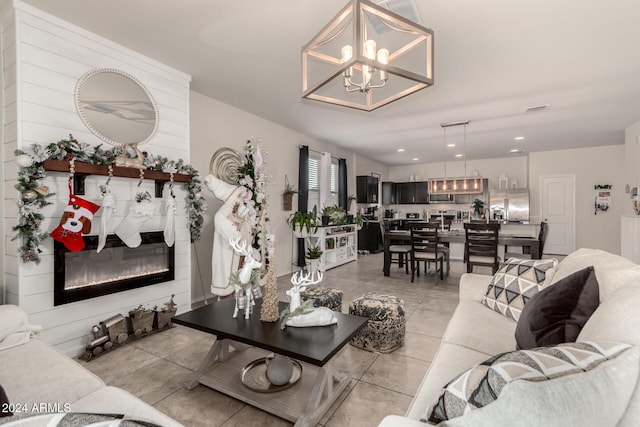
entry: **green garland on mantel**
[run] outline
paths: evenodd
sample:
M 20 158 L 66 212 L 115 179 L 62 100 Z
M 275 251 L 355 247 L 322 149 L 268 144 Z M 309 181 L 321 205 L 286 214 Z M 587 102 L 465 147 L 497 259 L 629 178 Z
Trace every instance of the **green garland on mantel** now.
M 40 227 L 44 217 L 40 211 L 43 207 L 52 204 L 46 200 L 53 195 L 46 186 L 42 186 L 42 180 L 46 178 L 46 172 L 43 166 L 44 160 L 56 160 L 73 159 L 78 162 L 100 165 L 113 165 L 117 156 L 124 152 L 131 156 L 122 146 L 109 149 L 102 149 L 101 145 L 95 146 L 77 141 L 70 134 L 68 139 L 46 145 L 34 144 L 27 150 L 15 150 L 16 162 L 19 167 L 18 182 L 14 187 L 20 192 L 21 198 L 18 202 L 19 210 L 19 222 L 12 230 L 19 232 L 12 240 L 22 237 L 22 244 L 18 250 L 23 261 L 40 263 L 41 241 L 48 237 L 49 233 L 42 231 Z M 187 189 L 186 208 L 189 217 L 190 239 L 192 243 L 200 239 L 204 221 L 203 213 L 208 209 L 205 199 L 201 192 L 202 186 L 197 170 L 180 159 L 177 162 L 161 156 L 146 155 L 144 163 L 148 170 L 190 175 L 192 180 L 185 184 Z

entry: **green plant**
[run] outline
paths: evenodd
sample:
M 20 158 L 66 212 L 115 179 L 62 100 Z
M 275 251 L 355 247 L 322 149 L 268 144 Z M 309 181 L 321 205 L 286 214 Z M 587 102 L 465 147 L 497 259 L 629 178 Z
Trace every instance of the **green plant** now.
M 363 225 L 365 221 L 364 217 L 360 214 L 358 213 L 354 218 L 354 222 L 359 230 Z
M 311 259 L 319 259 L 323 253 L 319 246 L 310 246 L 307 251 L 306 254 L 306 258 Z
M 481 200 L 476 198 L 473 202 L 473 204 L 474 212 L 478 212 L 479 213 L 482 208 L 483 210 L 484 205 L 484 201 Z
M 292 213 L 287 220 L 287 222 L 294 231 L 305 231 L 308 233 L 315 233 L 318 228 L 318 223 L 316 215 L 315 210 L 312 212 L 301 212 L 297 211 Z
M 329 217 L 329 224 L 346 224 L 346 212 L 344 208 L 340 206 L 336 205 L 329 205 L 331 206 L 326 206 L 322 209 L 321 214 L 323 216 Z
M 282 194 L 285 195 L 293 195 L 299 192 L 289 183 L 287 175 L 285 175 L 285 188 Z

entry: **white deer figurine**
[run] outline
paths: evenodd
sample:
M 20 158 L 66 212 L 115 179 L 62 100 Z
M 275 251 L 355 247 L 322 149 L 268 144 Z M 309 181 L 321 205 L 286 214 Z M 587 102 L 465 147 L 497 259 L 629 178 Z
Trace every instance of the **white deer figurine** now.
M 332 310 L 326 307 L 318 307 L 293 315 L 288 316 L 285 322 L 286 326 L 300 327 L 317 326 L 324 326 L 337 323 L 337 320 Z M 301 300 L 300 293 L 305 291 L 307 287 L 321 282 L 323 278 L 323 273 L 319 271 L 315 273 L 310 272 L 304 275 L 300 272 L 295 273 L 291 278 L 292 288 L 285 292 L 290 297 L 289 313 L 292 314 L 301 306 Z
M 317 279 L 314 280 L 315 274 L 311 272 L 303 275 L 302 271 L 298 271 L 291 277 L 292 288 L 286 291 L 286 293 L 290 299 L 289 311 L 294 312 L 301 304 L 300 293 L 305 291 L 307 287 L 321 282 L 323 278 L 323 274 L 321 271 L 317 271 Z
M 236 238 L 230 238 L 229 243 L 236 252 L 244 256 L 244 263 L 238 274 L 238 280 L 239 284 L 234 284 L 236 301 L 233 316 L 233 318 L 237 318 L 238 310 L 244 308 L 245 312 L 245 319 L 249 319 L 251 313 L 255 304 L 252 288 L 251 277 L 253 270 L 261 267 L 262 263 L 254 259 L 252 255 L 252 247 L 244 240 L 241 241 L 241 236 Z M 240 298 L 244 298 L 244 304 L 239 304 Z

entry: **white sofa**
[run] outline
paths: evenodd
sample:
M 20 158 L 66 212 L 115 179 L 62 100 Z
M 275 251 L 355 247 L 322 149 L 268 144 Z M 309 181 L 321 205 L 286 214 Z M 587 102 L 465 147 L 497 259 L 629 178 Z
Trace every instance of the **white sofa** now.
M 16 306 L 4 305 L 0 307 L 0 385 L 4 388 L 10 403 L 17 406 L 21 411 L 30 414 L 19 414 L 15 411 L 15 415 L 37 415 L 41 412 L 84 412 L 104 414 L 122 414 L 134 419 L 150 421 L 164 427 L 181 426 L 180 424 L 141 400 L 122 389 L 108 386 L 98 377 L 70 358 L 32 336 L 38 328 L 28 325 L 26 314 Z M 12 418 L 0 418 L 0 423 Z
M 426 426 L 420 419 L 424 419 L 426 410 L 437 398 L 443 387 L 458 374 L 499 353 L 516 350 L 515 332 L 516 322 L 480 303 L 492 276 L 475 274 L 464 274 L 460 280 L 459 303 L 444 334 L 441 345 L 405 416 L 389 415 L 380 423 L 379 427 L 416 426 Z M 572 273 L 593 265 L 599 286 L 600 304 L 581 331 L 577 341 L 610 341 L 627 343 L 636 346 L 640 345 L 640 266 L 622 257 L 594 249 L 578 249 L 559 263 L 551 280 L 552 284 Z M 611 420 L 611 424 L 623 427 L 640 425 L 640 382 L 638 378 L 639 363 L 629 363 L 627 374 L 633 376 L 628 395 L 634 394 L 624 402 L 621 419 Z M 491 413 L 494 402 L 484 407 L 470 411 L 463 416 L 438 424 L 442 426 L 506 425 L 505 421 L 498 421 L 503 414 L 492 420 L 482 420 L 482 412 Z M 509 425 L 554 425 L 554 422 L 544 424 L 534 416 L 520 413 L 519 423 Z M 557 419 L 557 425 L 575 425 L 568 414 Z M 575 396 L 575 407 L 580 411 L 581 396 Z M 511 410 L 521 411 L 516 400 Z M 540 383 L 540 387 L 545 387 L 545 383 Z

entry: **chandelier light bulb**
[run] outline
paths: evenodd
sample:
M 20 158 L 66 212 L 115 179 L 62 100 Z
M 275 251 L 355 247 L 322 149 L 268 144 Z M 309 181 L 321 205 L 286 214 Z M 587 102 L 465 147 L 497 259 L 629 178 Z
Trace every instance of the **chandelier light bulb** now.
M 341 59 L 342 63 L 344 63 L 348 61 L 352 58 L 353 54 L 353 50 L 352 46 L 348 45 L 346 45 L 342 47 L 341 52 Z
M 373 40 L 366 40 L 363 46 L 363 51 L 364 56 L 370 59 L 376 59 L 376 42 Z

